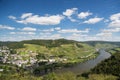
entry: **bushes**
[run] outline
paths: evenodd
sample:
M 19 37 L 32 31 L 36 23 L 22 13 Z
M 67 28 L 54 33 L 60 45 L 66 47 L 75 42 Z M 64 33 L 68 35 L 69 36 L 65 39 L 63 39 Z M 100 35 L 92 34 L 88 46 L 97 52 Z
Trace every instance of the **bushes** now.
M 14 73 L 16 74 L 3 74 L 0 76 L 0 80 L 42 80 L 42 77 L 36 77 L 28 74 L 23 76 L 18 73 Z
M 66 73 L 59 74 L 51 73 L 43 77 L 43 80 L 77 80 L 76 77 L 76 75 L 70 72 L 64 72 Z
M 92 74 L 90 75 L 89 76 L 89 80 L 115 80 L 119 79 L 115 76 L 111 75 L 107 75 L 99 74 L 100 75 L 96 74 Z
M 55 73 L 51 73 L 49 74 L 45 76 L 44 76 L 42 80 L 60 80 L 58 76 L 57 77 Z
M 75 76 L 77 75 L 71 72 L 67 72 L 57 73 L 50 73 L 46 75 L 42 76 L 35 76 L 31 74 L 27 73 L 22 72 L 24 73 L 20 74 L 22 73 L 16 73 L 10 74 L 12 73 L 1 74 L 0 76 L 0 80 L 115 80 L 119 79 L 115 76 L 111 75 L 97 74 L 89 74 L 88 77 L 79 76 Z

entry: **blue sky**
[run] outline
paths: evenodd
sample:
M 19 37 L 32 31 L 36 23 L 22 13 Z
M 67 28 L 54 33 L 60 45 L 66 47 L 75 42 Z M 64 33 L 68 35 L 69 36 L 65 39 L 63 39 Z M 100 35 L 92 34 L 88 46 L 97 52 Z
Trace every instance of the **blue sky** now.
M 62 38 L 75 40 L 80 41 L 96 40 L 115 41 L 120 41 L 120 4 L 120 0 L 50 0 L 4 0 L 0 0 L 0 41 L 17 41 L 35 39 L 57 39 Z

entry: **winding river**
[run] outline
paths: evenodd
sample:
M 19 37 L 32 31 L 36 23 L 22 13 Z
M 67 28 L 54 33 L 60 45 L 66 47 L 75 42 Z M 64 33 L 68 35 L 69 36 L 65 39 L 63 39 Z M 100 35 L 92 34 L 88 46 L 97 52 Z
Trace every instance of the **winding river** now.
M 55 71 L 55 72 L 59 72 L 60 73 L 70 71 L 77 74 L 81 74 L 81 73 L 89 71 L 92 67 L 93 68 L 99 63 L 103 60 L 104 60 L 110 57 L 111 55 L 111 54 L 107 52 L 103 49 L 100 49 L 99 52 L 100 53 L 98 57 L 96 58 L 83 63 L 78 64 L 74 66 L 67 68 L 63 68 Z

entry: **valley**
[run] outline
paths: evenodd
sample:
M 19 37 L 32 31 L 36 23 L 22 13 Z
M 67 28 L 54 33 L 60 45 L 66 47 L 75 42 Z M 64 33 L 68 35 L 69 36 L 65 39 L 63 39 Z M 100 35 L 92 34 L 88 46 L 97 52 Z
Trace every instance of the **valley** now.
M 113 43 L 106 42 L 105 44 L 101 44 L 100 42 L 96 42 L 94 45 L 90 43 L 86 42 L 80 42 L 71 40 L 59 39 L 57 40 L 32 40 L 17 42 L 1 42 L 0 53 L 0 64 L 1 62 L 0 68 L 1 78 L 4 74 L 9 73 L 11 73 L 11 71 L 14 73 L 20 73 L 20 75 L 28 75 L 28 73 L 31 75 L 41 76 L 44 75 L 51 74 L 51 72 L 55 72 L 55 74 L 59 74 L 61 73 L 68 72 L 69 74 L 69 70 L 73 74 L 79 75 L 85 73 L 85 72 L 89 72 L 91 68 L 93 68 L 99 63 L 103 60 L 109 58 L 111 53 L 111 55 L 113 55 L 118 51 L 120 50 L 119 45 L 115 45 L 117 44 L 113 42 Z M 110 54 L 106 53 L 109 52 Z M 106 50 L 107 52 L 104 51 Z

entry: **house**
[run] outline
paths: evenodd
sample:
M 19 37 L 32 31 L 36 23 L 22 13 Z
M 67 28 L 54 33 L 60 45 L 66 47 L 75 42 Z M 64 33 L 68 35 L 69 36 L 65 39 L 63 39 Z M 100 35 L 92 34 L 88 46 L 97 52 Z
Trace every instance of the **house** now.
M 5 69 L 0 69 L 0 73 L 1 72 Z
M 44 59 L 40 59 L 39 62 L 48 62 L 48 60 Z
M 56 61 L 55 59 L 49 59 L 48 61 L 52 63 Z

